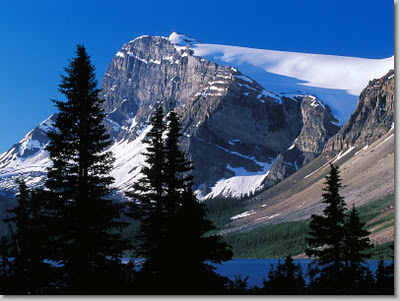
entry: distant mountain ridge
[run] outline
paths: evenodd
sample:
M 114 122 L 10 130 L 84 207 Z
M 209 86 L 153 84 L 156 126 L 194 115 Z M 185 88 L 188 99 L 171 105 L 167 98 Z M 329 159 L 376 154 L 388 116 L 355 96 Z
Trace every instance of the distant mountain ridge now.
M 101 97 L 105 98 L 106 127 L 114 142 L 110 149 L 116 154 L 115 167 L 111 174 L 116 178 L 115 186 L 121 190 L 129 189 L 139 177 L 145 149 L 142 140 L 148 131 L 151 115 L 157 105 L 162 105 L 167 113 L 174 108 L 182 118 L 182 123 L 185 135 L 181 144 L 189 159 L 194 162 L 195 188 L 200 198 L 222 195 L 238 196 L 257 190 L 264 184 L 272 184 L 285 178 L 320 154 L 329 138 L 338 132 L 337 120 L 333 115 L 331 109 L 316 96 L 302 93 L 280 94 L 268 90 L 253 79 L 243 74 L 234 67 L 220 65 L 195 54 L 188 44 L 199 42 L 192 38 L 174 33 L 169 38 L 163 37 L 142 36 L 122 46 L 112 60 L 103 77 Z M 50 128 L 54 115 L 33 130 L 22 140 L 0 156 L 0 189 L 15 188 L 14 178 L 23 175 L 30 185 L 40 185 L 44 179 L 46 166 L 50 164 L 44 147 L 48 141 L 43 131 Z

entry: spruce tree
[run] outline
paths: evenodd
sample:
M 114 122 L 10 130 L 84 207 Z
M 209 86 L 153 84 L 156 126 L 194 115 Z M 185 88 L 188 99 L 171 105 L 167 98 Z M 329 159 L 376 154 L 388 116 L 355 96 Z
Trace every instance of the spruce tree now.
M 211 221 L 207 219 L 205 205 L 198 202 L 192 190 L 193 183 L 192 168 L 192 163 L 185 159 L 185 155 L 178 145 L 183 135 L 178 115 L 174 110 L 167 115 L 167 121 L 165 149 L 166 154 L 165 173 L 167 192 L 166 196 L 167 218 L 167 235 L 169 264 L 168 271 L 173 271 L 170 278 L 176 281 L 169 281 L 169 287 L 172 292 L 193 293 L 204 293 L 200 287 L 206 287 L 209 293 L 221 293 L 223 289 L 222 283 L 223 279 L 216 275 L 212 263 L 219 263 L 231 259 L 232 253 L 229 247 L 223 243 L 221 237 L 217 235 L 207 235 L 210 231 L 215 229 Z
M 345 227 L 344 225 L 345 221 L 346 208 L 345 203 L 339 192 L 341 185 L 338 167 L 331 164 L 331 168 L 329 173 L 326 177 L 322 203 L 327 204 L 322 215 L 313 214 L 311 217 L 309 235 L 306 239 L 308 246 L 305 252 L 307 256 L 315 257 L 317 260 L 312 263 L 316 266 L 316 270 L 310 266 L 310 270 L 316 272 L 313 274 L 318 275 L 319 280 L 329 284 L 332 289 L 340 288 L 343 277 L 343 262 Z
M 231 294 L 241 295 L 250 293 L 250 290 L 248 290 L 248 282 L 249 276 L 247 276 L 244 278 L 243 279 L 240 273 L 237 277 L 237 275 L 234 275 L 234 281 L 230 281 L 229 284 L 229 290 Z
M 146 158 L 145 164 L 140 172 L 144 175 L 133 186 L 133 192 L 127 192 L 127 196 L 134 200 L 130 203 L 130 209 L 127 213 L 128 216 L 141 221 L 140 227 L 141 233 L 139 236 L 140 243 L 136 252 L 139 257 L 145 258 L 141 272 L 142 279 L 146 277 L 158 278 L 165 260 L 165 256 L 163 247 L 165 243 L 165 217 L 166 211 L 164 202 L 165 192 L 165 179 L 164 175 L 165 153 L 163 138 L 165 127 L 163 119 L 163 109 L 159 105 L 151 121 L 151 128 L 144 141 L 148 146 L 144 154 Z M 138 286 L 146 285 L 145 280 L 143 284 Z
M 19 192 L 17 198 L 17 205 L 12 209 L 7 212 L 11 215 L 3 221 L 9 224 L 12 244 L 13 248 L 12 255 L 14 259 L 10 264 L 10 271 L 12 274 L 10 278 L 8 292 L 16 294 L 37 294 L 42 293 L 45 288 L 48 277 L 49 269 L 49 265 L 44 263 L 45 255 L 43 251 L 43 243 L 44 239 L 43 226 L 40 209 L 43 204 L 39 204 L 42 200 L 37 197 L 37 192 L 30 191 L 23 180 L 18 180 L 19 188 Z
M 14 258 L 13 265 L 13 274 L 12 289 L 14 293 L 23 294 L 28 294 L 30 290 L 29 280 L 30 268 L 30 250 L 29 227 L 29 216 L 28 205 L 29 193 L 24 181 L 18 181 L 19 189 L 19 193 L 17 199 L 17 205 L 12 209 L 7 212 L 12 215 L 2 221 L 8 223 L 12 234 L 12 241 L 14 248 L 13 252 Z
M 301 294 L 305 292 L 305 282 L 303 277 L 303 273 L 300 264 L 295 265 L 293 260 L 291 256 L 287 256 L 283 264 L 279 259 L 276 269 L 271 264 L 271 268 L 268 274 L 268 280 L 264 280 L 263 292 L 269 294 Z
M 375 274 L 376 282 L 375 281 L 376 289 L 378 292 L 385 294 L 394 294 L 394 276 L 393 271 L 390 267 L 386 266 L 385 265 L 383 260 L 380 260 Z
M 133 214 L 137 212 L 142 224 L 143 237 L 142 254 L 147 258 L 141 274 L 149 276 L 139 284 L 143 283 L 143 290 L 146 290 L 146 281 L 151 283 L 151 287 L 147 286 L 148 292 L 159 293 L 220 293 L 224 291 L 226 280 L 216 274 L 211 263 L 218 263 L 232 258 L 232 253 L 228 246 L 224 244 L 218 235 L 206 235 L 210 231 L 215 229 L 211 222 L 205 218 L 206 212 L 204 205 L 198 202 L 192 190 L 193 178 L 190 173 L 192 169 L 191 163 L 187 161 L 184 154 L 179 147 L 179 142 L 182 136 L 181 128 L 177 114 L 172 110 L 167 117 L 167 125 L 163 124 L 162 109 L 158 108 L 152 122 L 152 128 L 149 133 L 149 146 L 147 150 L 146 166 L 141 170 L 144 176 L 134 187 L 137 192 L 129 194 L 136 199 L 131 202 Z M 139 204 L 135 205 L 136 200 Z
M 10 258 L 10 245 L 7 240 L 6 236 L 2 236 L 0 243 L 0 294 L 3 295 L 8 295 L 10 292 L 11 285 L 10 284 L 10 280 L 12 277 L 12 268 Z
M 364 229 L 365 223 L 361 223 L 357 210 L 353 204 L 352 210 L 349 213 L 345 223 L 344 248 L 345 252 L 343 258 L 346 266 L 345 271 L 347 285 L 351 285 L 355 286 L 362 281 L 367 272 L 367 268 L 364 261 L 372 256 L 367 251 L 373 247 L 370 242 L 369 237 L 370 232 Z
M 76 55 L 69 63 L 58 90 L 65 96 L 66 101 L 54 100 L 55 106 L 59 109 L 54 126 L 54 130 L 49 133 L 50 142 L 47 148 L 53 164 L 49 169 L 46 184 L 50 197 L 47 208 L 48 213 L 52 215 L 52 220 L 50 224 L 50 248 L 54 251 L 52 255 L 54 260 L 60 260 L 64 265 L 67 277 L 67 293 L 88 293 L 101 292 L 105 287 L 102 283 L 99 272 L 103 272 L 101 276 L 106 279 L 105 274 L 109 267 L 118 263 L 123 251 L 126 247 L 126 243 L 115 230 L 126 225 L 118 221 L 122 207 L 111 200 L 110 195 L 112 191 L 110 187 L 114 179 L 109 175 L 114 160 L 111 152 L 105 151 L 112 142 L 103 125 L 105 114 L 102 108 L 103 100 L 98 97 L 99 91 L 95 77 L 95 69 L 84 46 L 78 45 L 76 51 Z M 113 286 L 110 281 L 106 286 Z

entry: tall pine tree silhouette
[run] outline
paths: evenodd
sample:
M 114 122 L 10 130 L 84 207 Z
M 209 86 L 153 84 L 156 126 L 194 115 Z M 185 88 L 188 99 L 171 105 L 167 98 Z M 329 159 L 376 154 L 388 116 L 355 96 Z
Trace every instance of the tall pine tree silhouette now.
M 14 294 L 39 294 L 50 288 L 47 282 L 49 274 L 49 264 L 44 263 L 45 255 L 43 247 L 44 238 L 43 227 L 43 222 L 41 210 L 43 200 L 37 195 L 41 194 L 37 191 L 30 191 L 23 180 L 18 180 L 19 188 L 19 192 L 17 198 L 17 205 L 7 212 L 11 215 L 3 221 L 9 224 L 10 231 L 13 250 L 11 254 L 14 258 L 10 263 L 10 276 L 8 280 L 8 285 L 7 292 Z
M 152 128 L 148 134 L 147 165 L 141 170 L 144 176 L 134 187 L 136 192 L 129 195 L 139 202 L 131 202 L 132 215 L 140 218 L 142 225 L 143 241 L 141 254 L 146 258 L 141 274 L 141 279 L 138 283 L 145 293 L 165 293 L 169 294 L 196 293 L 223 293 L 225 280 L 214 272 L 214 268 L 210 263 L 218 263 L 232 258 L 232 253 L 229 247 L 223 243 L 220 237 L 216 235 L 207 236 L 208 231 L 215 229 L 211 222 L 205 218 L 206 212 L 204 205 L 198 203 L 192 189 L 191 163 L 186 160 L 184 154 L 179 147 L 179 142 L 182 135 L 178 115 L 172 110 L 167 117 L 167 126 L 163 121 L 163 109 L 158 107 L 152 121 Z
M 103 288 L 112 286 L 112 281 L 103 284 L 98 272 L 101 271 L 104 283 L 109 267 L 118 263 L 126 244 L 117 231 L 110 231 L 126 225 L 116 220 L 120 217 L 121 207 L 112 201 L 110 197 L 111 190 L 109 185 L 113 183 L 113 178 L 109 175 L 114 160 L 111 152 L 105 152 L 112 142 L 103 125 L 105 114 L 102 108 L 103 100 L 98 97 L 99 91 L 95 77 L 95 69 L 84 46 L 79 44 L 76 50 L 76 55 L 65 69 L 66 75 L 62 75 L 62 80 L 58 90 L 65 96 L 66 101 L 53 100 L 59 111 L 54 125 L 55 129 L 48 134 L 50 141 L 48 148 L 53 165 L 49 168 L 46 186 L 50 192 L 50 198 L 47 209 L 54 216 L 51 225 L 50 241 L 54 260 L 62 260 L 67 276 L 67 293 L 78 293 L 82 294 L 102 292 Z
M 127 196 L 135 200 L 130 203 L 130 209 L 127 215 L 133 218 L 141 221 L 140 228 L 141 229 L 140 240 L 137 251 L 137 255 L 146 259 L 140 274 L 143 280 L 143 284 L 138 285 L 140 289 L 149 284 L 145 278 L 149 278 L 158 279 L 162 270 L 162 265 L 166 264 L 164 251 L 165 237 L 165 225 L 166 211 L 164 202 L 165 194 L 165 178 L 164 174 L 165 156 L 163 137 L 165 126 L 163 119 L 163 110 L 161 106 L 157 108 L 151 122 L 151 128 L 144 141 L 148 145 L 147 150 L 144 154 L 146 158 L 145 165 L 140 172 L 144 175 L 133 187 L 135 192 L 127 192 Z
M 379 293 L 388 294 L 394 294 L 394 270 L 389 266 L 385 266 L 384 260 L 380 260 L 375 274 L 376 281 L 375 284 L 376 288 Z
M 186 160 L 185 155 L 180 149 L 179 142 L 183 134 L 178 116 L 174 110 L 167 115 L 166 144 L 166 156 L 165 173 L 167 193 L 166 204 L 168 217 L 167 224 L 167 234 L 169 265 L 168 270 L 170 274 L 169 288 L 171 292 L 192 293 L 223 293 L 223 279 L 214 272 L 214 267 L 209 263 L 221 263 L 232 258 L 232 252 L 229 246 L 222 242 L 221 236 L 215 235 L 206 234 L 215 228 L 210 220 L 206 219 L 206 212 L 205 205 L 198 202 L 192 190 L 193 182 L 193 176 L 189 173 L 193 170 L 192 163 Z
M 10 245 L 8 241 L 7 240 L 6 236 L 2 236 L 1 238 L 0 245 L 0 294 L 3 295 L 8 295 L 12 290 L 12 285 L 10 280 L 12 279 L 13 275 L 12 267 L 10 257 Z
M 310 266 L 311 276 L 318 275 L 318 281 L 328 283 L 332 290 L 339 289 L 341 286 L 343 278 L 343 262 L 344 244 L 343 239 L 345 235 L 345 218 L 346 208 L 345 203 L 339 192 L 341 185 L 338 167 L 331 164 L 330 172 L 326 178 L 322 202 L 326 205 L 322 215 L 313 214 L 311 217 L 309 237 L 306 238 L 308 246 L 305 252 L 309 256 L 318 258 L 313 264 L 314 268 Z
M 372 256 L 367 251 L 372 248 L 369 237 L 370 232 L 364 229 L 365 223 L 361 223 L 357 210 L 353 204 L 352 210 L 349 213 L 345 222 L 344 249 L 344 254 L 343 259 L 345 263 L 345 269 L 346 283 L 347 285 L 356 286 L 361 282 L 368 271 L 364 261 Z
M 263 281 L 264 286 L 262 290 L 264 293 L 271 294 L 301 294 L 305 293 L 305 282 L 303 277 L 302 268 L 299 264 L 295 265 L 293 260 L 291 256 L 287 256 L 283 264 L 279 260 L 276 269 L 271 264 L 271 268 L 268 274 L 268 280 Z
M 10 287 L 8 288 L 11 293 L 18 294 L 30 294 L 30 280 L 31 268 L 29 226 L 30 228 L 29 217 L 29 192 L 23 179 L 18 181 L 19 189 L 19 193 L 17 199 L 17 205 L 8 212 L 11 216 L 3 220 L 5 222 L 9 224 L 9 228 L 11 233 L 13 249 L 13 254 L 14 259 L 11 266 L 12 268 L 12 279 L 9 283 Z

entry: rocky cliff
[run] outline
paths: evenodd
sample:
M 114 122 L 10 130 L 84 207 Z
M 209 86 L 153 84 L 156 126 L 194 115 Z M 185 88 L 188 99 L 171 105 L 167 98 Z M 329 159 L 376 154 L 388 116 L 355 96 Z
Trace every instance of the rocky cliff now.
M 167 112 L 173 108 L 180 114 L 185 135 L 182 144 L 190 160 L 194 162 L 195 187 L 204 195 L 208 194 L 218 181 L 238 177 L 255 177 L 250 179 L 253 191 L 255 182 L 262 180 L 269 183 L 287 176 L 299 167 L 319 154 L 328 138 L 338 131 L 339 127 L 331 123 L 334 119 L 329 108 L 313 96 L 301 95 L 291 98 L 283 97 L 265 89 L 256 82 L 233 67 L 222 66 L 198 56 L 194 56 L 190 46 L 194 39 L 190 38 L 183 39 L 183 44 L 175 44 L 170 38 L 142 36 L 124 45 L 111 62 L 102 81 L 103 96 L 106 100 L 105 108 L 109 112 L 108 119 L 110 132 L 117 141 L 124 139 L 135 140 L 147 124 L 155 106 L 161 104 Z M 296 139 L 296 149 L 283 159 L 275 161 L 280 154 L 285 154 Z M 236 187 L 229 187 L 224 190 L 224 194 L 235 194 Z M 271 166 L 279 172 L 268 173 Z M 287 165 L 293 166 L 290 170 Z
M 116 188 L 128 189 L 138 177 L 143 160 L 144 147 L 141 141 L 149 128 L 149 122 L 156 106 L 162 105 L 167 113 L 174 108 L 181 117 L 184 133 L 182 145 L 188 157 L 194 164 L 195 188 L 200 196 L 233 195 L 237 196 L 259 189 L 265 183 L 273 183 L 286 177 L 320 154 L 326 141 L 339 130 L 331 111 L 318 97 L 300 93 L 290 98 L 271 92 L 233 67 L 219 65 L 194 54 L 189 45 L 196 40 L 188 37 L 180 38 L 181 44 L 176 43 L 177 33 L 172 33 L 174 39 L 164 37 L 142 36 L 122 46 L 112 60 L 103 77 L 101 97 L 105 99 L 104 108 L 107 112 L 106 127 L 115 142 L 111 149 L 115 153 L 116 163 L 112 174 L 116 179 Z M 40 125 L 0 158 L 1 173 L 0 184 L 21 172 L 29 173 L 32 159 L 41 157 L 40 166 L 47 166 L 46 153 L 43 149 L 47 141 L 44 137 Z M 32 146 L 29 153 L 21 151 L 25 142 Z M 36 137 L 41 134 L 40 142 Z M 35 183 L 41 183 L 36 177 Z
M 285 151 L 279 154 L 265 181 L 270 186 L 292 174 L 300 167 L 305 165 L 317 157 L 321 152 L 328 139 L 338 131 L 337 121 L 331 113 L 329 106 L 325 105 L 321 100 L 314 96 L 306 95 L 301 98 L 295 97 L 295 99 L 301 100 L 300 109 L 302 120 L 302 125 L 301 130 L 291 146 Z
M 348 121 L 343 126 L 338 133 L 331 138 L 326 144 L 323 151 L 323 155 L 327 157 L 331 157 L 352 147 L 363 147 L 372 143 L 388 132 L 394 125 L 394 70 L 390 70 L 387 74 L 378 79 L 371 80 L 360 95 L 356 109 Z

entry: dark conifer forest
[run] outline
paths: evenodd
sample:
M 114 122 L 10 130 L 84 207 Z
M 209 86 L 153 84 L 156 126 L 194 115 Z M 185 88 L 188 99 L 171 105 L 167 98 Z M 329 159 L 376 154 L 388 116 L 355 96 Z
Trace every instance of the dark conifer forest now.
M 218 233 L 217 228 L 238 211 L 244 199 L 218 202 L 198 202 L 193 191 L 192 163 L 187 160 L 179 145 L 183 134 L 178 114 L 173 110 L 165 114 L 163 105 L 154 109 L 151 118 L 150 130 L 144 141 L 147 146 L 142 171 L 143 177 L 126 192 L 127 202 L 118 200 L 112 188 L 113 178 L 110 174 L 114 160 L 113 154 L 107 150 L 112 143 L 103 123 L 105 117 L 95 77 L 95 70 L 85 46 L 78 44 L 75 55 L 64 70 L 59 88 L 66 100 L 53 100 L 58 112 L 53 131 L 49 132 L 50 143 L 47 147 L 52 164 L 47 173 L 47 180 L 43 189 L 29 189 L 22 178 L 18 181 L 19 190 L 15 197 L 15 206 L 7 211 L 3 222 L 8 226 L 8 234 L 0 238 L 0 293 L 4 295 L 178 295 L 291 294 L 394 294 L 394 264 L 386 265 L 381 261 L 376 273 L 372 274 L 364 260 L 370 258 L 371 244 L 356 207 L 348 208 L 340 193 L 341 183 L 339 167 L 332 165 L 322 194 L 324 207 L 322 215 L 312 214 L 306 241 L 307 247 L 303 252 L 313 260 L 306 272 L 310 280 L 307 284 L 304 272 L 290 254 L 267 273 L 262 287 L 248 287 L 248 277 L 237 276 L 234 281 L 218 274 L 215 265 L 233 259 L 233 250 Z M 124 236 L 133 220 L 139 226 L 138 230 Z M 124 254 L 132 254 L 132 259 L 127 263 L 122 261 Z M 212 209 L 214 216 L 208 214 L 208 208 Z M 210 219 L 216 220 L 216 226 Z

